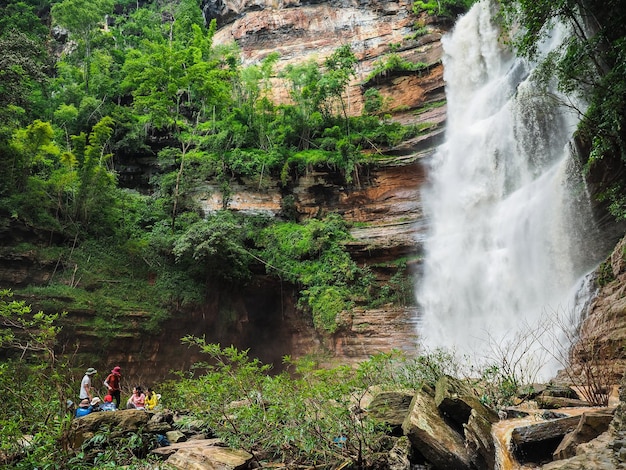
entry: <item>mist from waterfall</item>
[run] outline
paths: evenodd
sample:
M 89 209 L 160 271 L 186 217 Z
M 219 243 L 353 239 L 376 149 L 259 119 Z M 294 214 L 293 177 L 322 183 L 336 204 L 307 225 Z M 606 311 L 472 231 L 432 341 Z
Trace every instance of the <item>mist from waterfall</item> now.
M 493 344 L 501 344 L 529 325 L 537 325 L 555 312 L 567 312 L 573 309 L 574 295 L 583 276 L 597 261 L 579 243 L 593 225 L 583 183 L 575 177 L 580 173 L 570 155 L 569 142 L 579 118 L 570 108 L 559 105 L 532 82 L 532 67 L 525 61 L 515 57 L 499 40 L 500 32 L 493 20 L 489 2 L 482 0 L 458 21 L 453 32 L 443 38 L 448 117 L 445 142 L 433 158 L 428 184 L 421 195 L 430 232 L 425 243 L 424 275 L 417 294 L 422 313 L 420 335 L 427 348 L 445 347 L 470 356 L 484 355 Z M 556 35 L 545 45 L 548 49 L 560 41 Z

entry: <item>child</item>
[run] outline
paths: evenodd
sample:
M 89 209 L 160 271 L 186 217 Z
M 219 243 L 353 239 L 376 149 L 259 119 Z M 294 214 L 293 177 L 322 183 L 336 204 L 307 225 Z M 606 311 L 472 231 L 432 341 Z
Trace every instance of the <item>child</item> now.
M 113 397 L 109 394 L 107 394 L 104 398 L 104 402 L 100 407 L 101 411 L 115 411 L 118 409 L 113 401 Z
M 101 400 L 99 397 L 95 397 L 91 400 L 90 405 L 92 409 L 92 412 L 101 411 L 100 404 L 101 404 Z

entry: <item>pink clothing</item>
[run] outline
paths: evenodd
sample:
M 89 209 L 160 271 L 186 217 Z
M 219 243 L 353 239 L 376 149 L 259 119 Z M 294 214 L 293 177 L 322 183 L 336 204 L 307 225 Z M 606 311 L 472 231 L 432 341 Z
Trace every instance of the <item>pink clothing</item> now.
M 131 403 L 133 404 L 135 408 L 140 409 L 144 409 L 145 407 L 145 394 L 141 393 L 142 394 L 133 393 L 133 394 L 130 399 Z

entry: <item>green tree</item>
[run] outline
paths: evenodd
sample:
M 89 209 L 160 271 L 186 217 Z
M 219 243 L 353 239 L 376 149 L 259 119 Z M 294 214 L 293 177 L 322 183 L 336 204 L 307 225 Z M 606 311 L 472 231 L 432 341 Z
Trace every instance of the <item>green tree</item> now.
M 344 98 L 345 91 L 350 81 L 356 74 L 356 65 L 358 61 L 351 49 L 349 45 L 343 45 L 335 50 L 333 53 L 324 60 L 324 64 L 325 70 L 320 82 L 321 96 L 325 101 L 326 113 L 330 114 L 333 101 L 339 101 L 346 128 L 346 134 L 350 134 L 349 125 L 348 112 Z
M 15 114 L 15 106 L 32 113 L 35 108 L 36 95 L 41 96 L 45 94 L 44 89 L 47 83 L 47 72 L 49 65 L 47 54 L 41 43 L 16 30 L 12 30 L 0 37 L 0 48 L 3 52 L 0 57 L 0 120 L 5 121 L 12 118 Z
M 65 28 L 78 39 L 82 62 L 83 81 L 86 90 L 88 93 L 90 84 L 91 60 L 93 43 L 106 21 L 106 15 L 112 13 L 114 4 L 113 0 L 64 0 L 53 5 L 51 12 L 53 18 L 56 23 Z
M 177 167 L 176 180 L 173 187 L 171 216 L 173 230 L 177 216 L 183 175 L 189 153 L 196 148 L 201 136 L 212 131 L 212 125 L 207 120 L 229 102 L 228 71 L 221 67 L 220 61 L 212 55 L 212 40 L 216 27 L 215 21 L 207 31 L 192 23 L 193 37 L 191 44 L 171 38 L 163 42 L 153 42 L 145 45 L 145 50 L 131 52 L 124 67 L 125 76 L 124 87 L 133 94 L 133 107 L 139 115 L 139 122 L 149 131 L 171 133 L 179 144 L 177 149 L 164 153 L 173 159 Z
M 19 0 L 7 0 L 3 2 L 2 13 L 0 20 L 0 36 L 9 35 L 18 32 L 28 36 L 37 42 L 42 39 L 47 37 L 49 33 L 48 29 L 40 17 L 45 9 L 49 7 L 50 2 L 46 0 L 39 2 L 27 2 Z
M 55 325 L 63 314 L 46 314 L 42 311 L 32 314 L 31 308 L 23 301 L 12 300 L 13 294 L 10 290 L 2 289 L 0 293 L 0 348 L 15 352 L 22 357 L 33 355 L 43 354 L 43 359 L 53 366 L 55 361 L 56 355 L 54 348 L 60 327 Z
M 16 131 L 11 141 L 11 149 L 12 159 L 6 168 L 11 192 L 26 191 L 28 179 L 31 175 L 39 173 L 44 177 L 48 175 L 52 164 L 52 158 L 59 155 L 59 149 L 53 141 L 54 133 L 50 123 L 36 120 L 26 127 Z
M 114 123 L 111 117 L 105 117 L 94 126 L 86 142 L 82 133 L 74 139 L 77 163 L 79 184 L 74 210 L 74 215 L 87 226 L 92 223 L 95 216 L 103 217 L 114 202 L 113 191 L 116 182 L 114 174 L 108 166 L 108 162 L 113 155 L 107 152 L 109 140 L 113 132 Z
M 75 234 L 81 229 L 99 234 L 113 233 L 115 225 L 112 219 L 116 204 L 116 177 L 109 165 L 112 155 L 108 150 L 114 124 L 112 118 L 106 116 L 94 126 L 88 136 L 84 133 L 69 136 L 70 147 L 59 153 L 57 146 L 45 145 L 38 147 L 46 150 L 51 147 L 57 150 L 54 159 L 50 159 L 50 170 L 41 180 L 41 184 L 35 187 L 33 178 L 29 182 L 31 192 L 42 185 L 47 201 L 54 202 L 54 216 L 63 228 L 71 228 L 71 232 Z M 44 123 L 48 138 L 52 138 L 52 131 L 48 123 Z
M 313 61 L 310 61 L 303 64 L 293 65 L 288 65 L 283 73 L 291 84 L 290 95 L 296 105 L 293 109 L 296 119 L 295 126 L 299 131 L 299 141 L 297 145 L 298 149 L 307 149 L 311 146 L 312 134 L 321 126 L 323 118 L 320 110 L 322 99 L 319 84 L 321 77 L 321 72 L 318 64 Z
M 234 91 L 237 95 L 235 98 L 238 108 L 242 110 L 243 118 L 246 123 L 255 133 L 256 141 L 250 143 L 264 150 L 268 150 L 281 142 L 274 142 L 269 135 L 269 126 L 275 115 L 275 107 L 270 99 L 271 79 L 273 75 L 273 68 L 279 57 L 278 52 L 273 52 L 263 59 L 260 65 L 251 65 L 240 70 L 240 79 L 234 82 Z
M 245 282 L 250 276 L 249 266 L 251 257 L 245 246 L 245 233 L 233 214 L 228 211 L 221 211 L 191 225 L 175 242 L 173 249 L 177 262 L 190 266 L 200 266 L 206 279 L 215 279 L 235 283 Z

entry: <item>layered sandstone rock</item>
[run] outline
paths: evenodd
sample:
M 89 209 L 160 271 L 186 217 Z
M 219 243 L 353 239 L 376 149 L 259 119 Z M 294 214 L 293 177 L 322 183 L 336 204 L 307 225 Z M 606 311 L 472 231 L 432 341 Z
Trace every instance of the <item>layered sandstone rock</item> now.
M 370 265 L 379 280 L 386 280 L 396 271 L 392 264 L 399 259 L 408 259 L 410 270 L 419 272 L 419 257 L 425 230 L 419 193 L 426 174 L 424 161 L 442 140 L 446 114 L 443 75 L 441 37 L 445 28 L 426 17 L 418 18 L 411 11 L 412 2 L 402 0 L 389 2 L 368 1 L 272 2 L 257 1 L 249 2 L 210 1 L 203 4 L 206 20 L 217 18 L 219 29 L 215 37 L 216 45 L 236 42 L 241 49 L 245 65 L 258 63 L 274 51 L 280 54 L 272 84 L 273 99 L 278 102 L 289 102 L 288 84 L 279 74 L 288 66 L 311 60 L 320 63 L 340 45 L 349 44 L 358 59 L 357 73 L 347 91 L 348 112 L 353 115 L 361 114 L 363 107 L 363 95 L 368 87 L 375 87 L 385 98 L 391 118 L 405 124 L 420 124 L 424 130 L 419 136 L 376 156 L 376 164 L 364 166 L 353 184 L 348 185 L 331 169 L 317 168 L 300 177 L 289 186 L 295 210 L 301 219 L 321 216 L 335 211 L 355 226 L 351 230 L 354 240 L 347 247 L 358 264 Z M 375 310 L 358 309 L 342 318 L 342 327 L 334 337 L 320 339 L 323 345 L 344 361 L 362 360 L 377 352 L 395 349 L 413 352 L 416 344 L 417 309 L 388 306 Z M 228 205 L 229 210 L 272 216 L 281 214 L 284 191 L 279 182 L 267 180 L 233 186 Z M 422 72 L 394 72 L 368 81 L 372 71 L 393 52 L 407 61 L 428 65 Z M 206 213 L 220 210 L 224 205 L 218 188 L 209 184 L 201 197 L 202 207 Z M 415 35 L 416 20 L 425 27 L 427 34 Z
M 272 88 L 273 98 L 279 102 L 289 101 L 289 91 L 285 80 L 279 78 L 279 73 L 289 65 L 300 64 L 310 60 L 320 63 L 341 45 L 350 45 L 358 60 L 357 73 L 348 90 L 346 99 L 349 114 L 361 114 L 363 103 L 363 84 L 379 62 L 393 50 L 405 60 L 428 65 L 428 69 L 418 73 L 402 74 L 385 81 L 380 87 L 381 94 L 389 99 L 388 109 L 415 109 L 428 102 L 444 99 L 441 60 L 442 50 L 440 40 L 443 30 L 441 25 L 431 24 L 425 26 L 427 33 L 415 38 L 415 24 L 418 19 L 411 11 L 412 2 L 404 0 L 387 2 L 377 1 L 331 1 L 323 2 L 241 1 L 235 2 L 210 0 L 203 3 L 206 20 L 216 18 L 220 27 L 214 39 L 216 44 L 237 43 L 242 52 L 244 65 L 258 63 L 273 52 L 279 53 L 280 58 L 275 68 L 276 74 Z M 422 25 L 429 22 L 429 18 L 421 18 Z
M 580 334 L 579 345 L 572 350 L 573 372 L 582 372 L 586 370 L 593 370 L 599 373 L 598 377 L 610 376 L 608 383 L 618 383 L 626 368 L 626 351 L 624 347 L 624 338 L 626 338 L 626 237 L 617 244 L 610 257 L 596 270 L 596 284 L 601 284 L 585 318 L 579 330 Z

